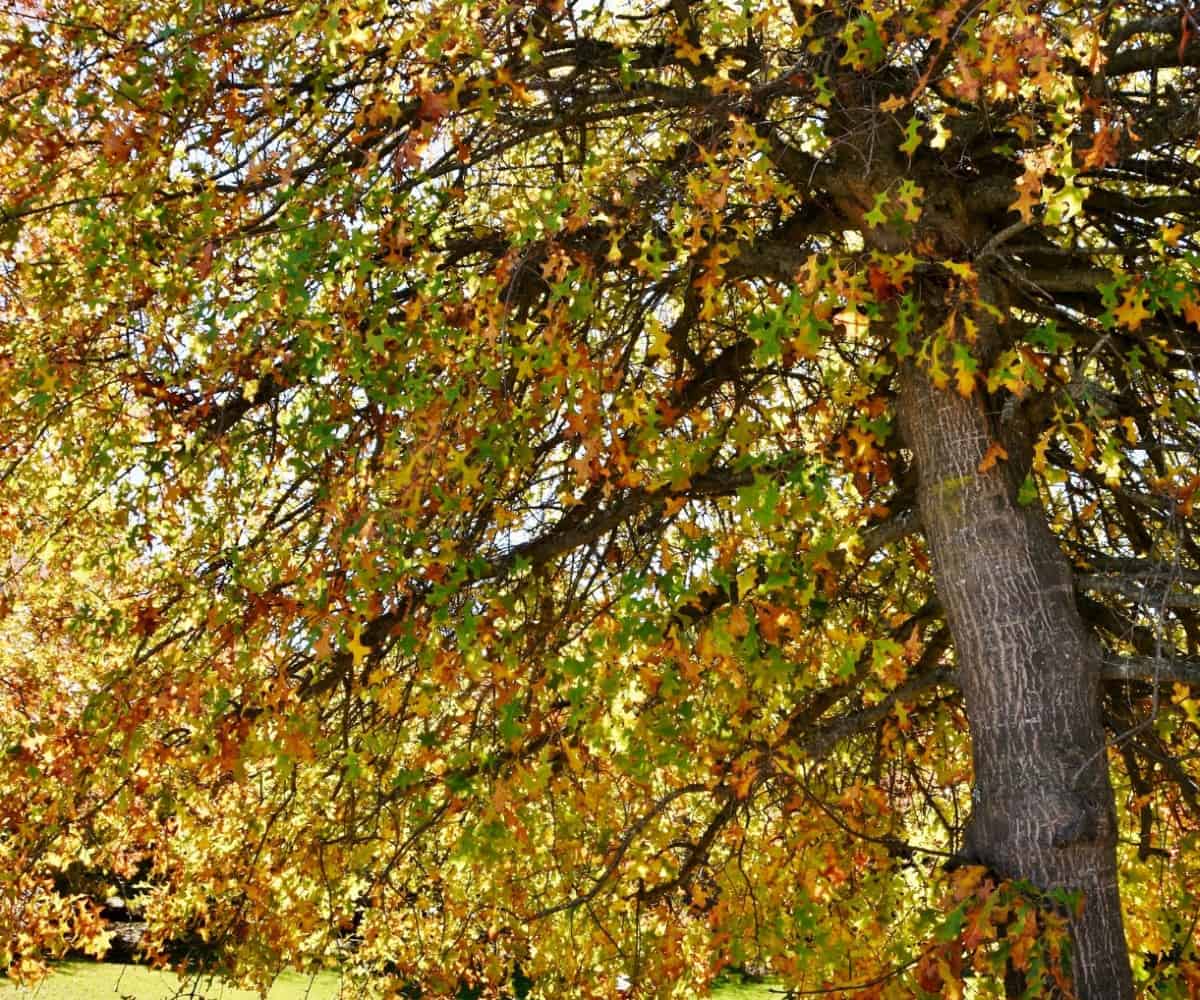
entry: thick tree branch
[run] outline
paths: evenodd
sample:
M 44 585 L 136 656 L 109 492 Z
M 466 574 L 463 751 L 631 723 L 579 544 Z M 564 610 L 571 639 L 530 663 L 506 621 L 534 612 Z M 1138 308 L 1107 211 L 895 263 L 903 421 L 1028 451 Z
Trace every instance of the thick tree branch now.
M 1164 607 L 1200 609 L 1200 594 L 1193 591 L 1182 592 L 1175 581 L 1168 577 L 1154 583 L 1128 578 L 1090 574 L 1076 577 L 1078 586 L 1096 593 L 1102 593 L 1122 597 L 1146 607 Z
M 1200 65 L 1200 43 L 1192 42 L 1181 50 L 1178 38 L 1161 46 L 1144 46 L 1118 53 L 1107 62 L 1102 71 L 1105 77 L 1116 77 L 1158 69 Z M 1180 23 L 1176 18 L 1176 35 Z
M 1180 659 L 1145 657 L 1122 657 L 1110 656 L 1105 658 L 1102 667 L 1102 678 L 1111 681 L 1140 681 L 1148 683 L 1200 685 L 1200 659 Z

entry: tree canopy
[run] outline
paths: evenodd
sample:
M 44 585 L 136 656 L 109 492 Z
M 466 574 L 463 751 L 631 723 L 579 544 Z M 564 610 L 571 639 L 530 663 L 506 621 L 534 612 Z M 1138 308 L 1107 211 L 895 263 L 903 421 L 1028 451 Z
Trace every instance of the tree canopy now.
M 535 996 L 692 996 L 728 965 L 766 969 L 790 989 L 867 997 L 976 994 L 1127 996 L 1134 981 L 1165 997 L 1200 989 L 1194 942 L 1200 907 L 1200 546 L 1195 537 L 1200 476 L 1200 15 L 1167 3 L 493 0 L 273 2 L 10 0 L 0 18 L 0 466 L 0 964 L 25 977 L 66 947 L 103 948 L 103 924 L 71 880 L 84 867 L 141 882 L 152 958 L 184 934 L 207 941 L 220 972 L 263 985 L 281 968 L 351 963 L 378 988 L 507 991 L 518 971 Z

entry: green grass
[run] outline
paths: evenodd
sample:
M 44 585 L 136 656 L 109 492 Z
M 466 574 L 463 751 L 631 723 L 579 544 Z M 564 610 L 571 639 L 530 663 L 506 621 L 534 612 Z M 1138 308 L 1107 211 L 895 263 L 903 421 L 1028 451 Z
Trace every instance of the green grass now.
M 713 993 L 714 1000 L 781 1000 L 781 994 L 772 990 L 780 989 L 766 983 L 737 980 L 730 978 L 723 981 Z
M 171 973 L 156 971 L 137 966 L 84 962 L 65 962 L 56 966 L 54 973 L 35 989 L 23 990 L 0 979 L 0 1000 L 124 1000 L 170 1000 L 173 996 L 185 1000 L 257 1000 L 258 993 L 236 989 L 208 979 L 181 979 Z M 338 997 L 340 978 L 336 973 L 324 973 L 312 978 L 293 973 L 285 973 L 276 982 L 269 995 L 269 1000 L 334 1000 Z M 728 981 L 713 993 L 714 1000 L 779 1000 L 766 985 Z

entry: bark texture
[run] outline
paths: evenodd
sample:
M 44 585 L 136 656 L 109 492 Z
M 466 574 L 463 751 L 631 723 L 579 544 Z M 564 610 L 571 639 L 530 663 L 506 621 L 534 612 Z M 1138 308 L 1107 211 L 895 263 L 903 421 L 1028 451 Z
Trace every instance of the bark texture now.
M 1002 463 L 980 473 L 981 459 L 999 433 L 980 393 L 965 399 L 952 390 L 938 390 L 915 364 L 903 371 L 899 408 L 902 429 L 918 468 L 920 509 L 933 562 L 938 591 L 949 618 L 972 737 L 975 780 L 973 813 L 966 850 L 1000 875 L 1025 879 L 1043 889 L 1063 888 L 1083 892 L 1083 911 L 1072 923 L 1074 987 L 1081 1000 L 1123 1000 L 1134 995 L 1117 885 L 1115 805 L 1109 780 L 1099 696 L 1101 658 L 1098 646 L 1076 610 L 1071 571 L 1038 507 L 1018 504 L 1013 472 Z M 1011 455 L 1022 444 L 1005 437 Z

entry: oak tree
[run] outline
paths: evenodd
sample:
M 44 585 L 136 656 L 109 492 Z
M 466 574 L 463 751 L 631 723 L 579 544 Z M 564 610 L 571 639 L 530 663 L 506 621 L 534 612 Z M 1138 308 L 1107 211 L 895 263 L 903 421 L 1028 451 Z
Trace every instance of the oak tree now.
M 1184 3 L 730 1 L 343 0 L 333 3 L 10 0 L 0 18 L 0 650 L 1 965 L 26 978 L 67 947 L 104 948 L 104 925 L 68 877 L 82 866 L 142 883 L 151 959 L 187 933 L 208 942 L 218 971 L 262 986 L 282 967 L 342 963 L 377 988 L 505 991 L 516 976 L 538 996 L 693 995 L 730 964 L 767 969 L 793 991 L 862 996 L 975 995 L 1182 996 L 1196 989 L 1200 545 L 1195 538 L 1200 406 L 1200 14 Z

